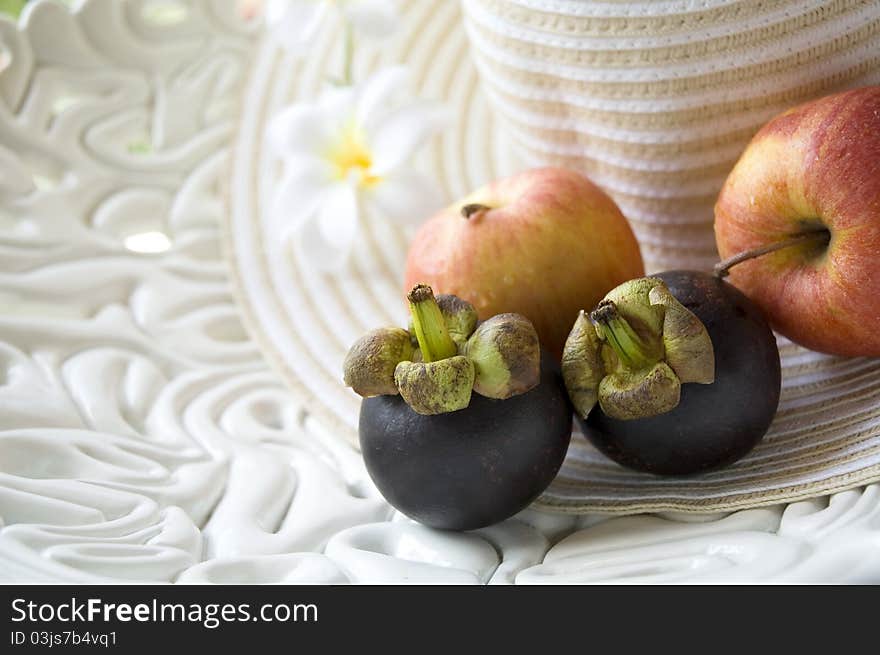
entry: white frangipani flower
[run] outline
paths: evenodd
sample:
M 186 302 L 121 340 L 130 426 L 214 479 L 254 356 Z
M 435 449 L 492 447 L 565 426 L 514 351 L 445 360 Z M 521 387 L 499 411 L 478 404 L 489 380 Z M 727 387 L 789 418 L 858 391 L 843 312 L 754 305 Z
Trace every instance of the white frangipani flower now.
M 329 89 L 315 104 L 295 104 L 282 111 L 270 124 L 267 135 L 271 145 L 283 160 L 283 173 L 270 210 L 268 227 L 274 238 L 293 241 L 302 259 L 310 265 L 323 270 L 334 270 L 343 265 L 352 249 L 362 215 L 412 223 L 421 221 L 443 205 L 444 199 L 438 185 L 413 170 L 409 162 L 416 150 L 446 123 L 446 113 L 435 103 L 401 99 L 401 89 L 405 87 L 406 73 L 400 66 L 381 70 L 357 87 Z
M 287 50 L 301 53 L 312 43 L 324 19 L 330 12 L 337 11 L 341 12 L 346 21 L 357 34 L 375 38 L 386 36 L 394 30 L 398 21 L 397 4 L 395 0 L 266 0 L 265 17 L 267 27 L 270 33 Z

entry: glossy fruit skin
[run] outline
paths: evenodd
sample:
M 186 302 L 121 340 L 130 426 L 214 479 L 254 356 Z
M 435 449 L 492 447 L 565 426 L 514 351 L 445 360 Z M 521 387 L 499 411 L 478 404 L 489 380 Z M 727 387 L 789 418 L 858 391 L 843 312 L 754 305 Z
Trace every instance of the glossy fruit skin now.
M 771 120 L 756 134 L 729 175 L 715 205 L 715 236 L 721 259 L 782 240 L 808 230 L 825 229 L 831 234 L 826 248 L 806 245 L 784 249 L 732 267 L 729 280 L 762 308 L 778 332 L 809 349 L 837 355 L 880 357 L 880 263 L 880 86 L 868 86 L 830 95 L 794 108 Z
M 563 462 L 571 437 L 572 411 L 558 366 L 548 354 L 542 353 L 541 378 L 539 384 L 528 392 L 503 400 L 490 399 L 473 393 L 469 407 L 459 411 L 431 416 L 418 415 L 398 396 L 376 396 L 362 401 L 359 423 L 360 446 L 368 472 L 379 490 L 390 504 L 406 515 L 430 527 L 453 530 L 469 530 L 484 527 L 503 520 L 525 508 L 547 488 Z
M 423 223 L 409 247 L 403 288 L 407 291 L 420 282 L 431 285 L 437 293 L 455 294 L 473 304 L 482 320 L 506 312 L 521 313 L 535 325 L 541 344 L 558 358 L 578 311 L 599 301 L 610 289 L 627 280 L 645 274 L 639 245 L 625 217 L 612 199 L 584 175 L 564 168 L 548 167 L 528 170 L 493 182 Z M 473 203 L 485 205 L 492 209 L 463 218 L 460 207 Z
M 680 404 L 670 412 L 645 419 L 621 421 L 607 417 L 597 405 L 585 421 L 578 419 L 585 434 L 592 444 L 613 460 L 632 469 L 666 475 L 686 475 L 718 468 L 742 458 L 759 442 L 768 429 L 778 407 L 781 385 L 781 367 L 776 341 L 767 321 L 758 307 L 735 287 L 709 274 L 692 271 L 671 271 L 654 275 L 665 281 L 672 294 L 704 323 L 713 343 L 716 361 L 715 381 L 711 385 L 682 384 Z

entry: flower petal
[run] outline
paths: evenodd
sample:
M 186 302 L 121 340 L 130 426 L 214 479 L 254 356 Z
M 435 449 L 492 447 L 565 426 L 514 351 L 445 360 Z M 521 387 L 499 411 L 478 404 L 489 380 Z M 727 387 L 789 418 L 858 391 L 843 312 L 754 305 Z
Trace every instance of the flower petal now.
M 392 0 L 350 0 L 345 6 L 345 16 L 357 31 L 369 37 L 377 38 L 389 35 L 394 31 L 398 23 L 398 15 L 396 3 Z
M 331 171 L 323 161 L 312 159 L 300 159 L 288 162 L 273 197 L 267 225 L 270 238 L 285 241 L 294 231 L 299 229 L 317 213 L 322 203 L 323 198 L 331 184 Z
M 266 131 L 266 138 L 271 148 L 281 157 L 295 157 L 303 155 L 317 155 L 326 149 L 333 136 L 333 128 L 323 107 L 319 105 L 297 103 L 286 108 L 272 119 Z
M 382 121 L 371 141 L 370 145 L 373 158 L 372 172 L 377 175 L 384 175 L 393 170 L 409 159 L 417 149 L 449 122 L 449 117 L 446 111 L 435 103 L 424 101 L 420 101 L 393 112 Z
M 365 199 L 375 211 L 382 216 L 402 224 L 416 225 L 427 219 L 446 204 L 445 192 L 437 185 L 421 174 L 408 169 L 400 169 L 384 179 L 382 183 L 373 189 Z
M 266 7 L 265 18 L 267 28 L 273 39 L 287 51 L 297 54 L 303 54 L 315 38 L 327 11 L 329 3 L 298 0 L 268 0 Z
M 393 102 L 395 95 L 409 87 L 409 74 L 404 66 L 392 66 L 378 71 L 362 82 L 358 90 L 356 117 L 357 122 L 365 131 L 370 132 L 374 129 L 374 125 L 377 121 Z
M 327 272 L 337 271 L 345 265 L 352 250 L 359 220 L 359 210 L 357 197 L 353 188 L 345 183 L 337 183 L 323 194 L 321 206 L 315 219 L 306 222 L 298 232 L 296 244 L 299 257 L 308 267 Z
M 355 118 L 354 109 L 357 99 L 357 94 L 355 89 L 351 87 L 335 87 L 331 86 L 324 89 L 320 98 L 320 110 L 325 117 L 325 123 L 332 132 L 332 138 L 339 138 L 340 132 L 349 127 Z
M 348 183 L 342 182 L 334 185 L 327 192 L 319 212 L 318 219 L 322 234 L 327 241 L 335 242 L 346 248 L 351 248 L 360 213 L 357 195 L 354 188 Z

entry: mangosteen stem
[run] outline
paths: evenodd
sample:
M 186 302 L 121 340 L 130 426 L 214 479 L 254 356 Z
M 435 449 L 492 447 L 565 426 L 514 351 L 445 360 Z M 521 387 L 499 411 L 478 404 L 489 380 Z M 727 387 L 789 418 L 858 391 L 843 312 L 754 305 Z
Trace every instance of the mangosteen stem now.
M 713 271 L 715 276 L 722 279 L 728 276 L 731 268 L 745 261 L 787 248 L 807 243 L 812 243 L 826 245 L 830 242 L 831 236 L 827 227 L 816 230 L 811 230 L 780 241 L 747 251 L 742 252 L 720 262 L 714 266 Z
M 446 323 L 430 286 L 419 284 L 414 287 L 407 296 L 413 321 L 413 328 L 420 348 L 423 361 L 428 363 L 448 358 L 458 354 L 457 346 L 450 336 Z
M 639 370 L 657 363 L 657 358 L 651 356 L 650 349 L 622 315 L 614 302 L 609 300 L 603 300 L 590 315 L 591 320 L 597 325 L 602 336 L 611 346 L 622 363 L 631 370 Z
M 472 215 L 476 214 L 480 212 L 489 211 L 491 208 L 488 206 L 478 203 L 474 203 L 465 205 L 461 209 L 461 215 L 466 219 L 470 219 Z

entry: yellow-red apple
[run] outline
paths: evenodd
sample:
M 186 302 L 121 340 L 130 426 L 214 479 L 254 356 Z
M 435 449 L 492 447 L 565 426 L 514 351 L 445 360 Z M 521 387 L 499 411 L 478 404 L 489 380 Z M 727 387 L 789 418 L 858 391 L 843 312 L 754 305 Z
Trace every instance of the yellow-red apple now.
M 592 309 L 605 293 L 624 281 L 645 274 L 639 248 L 629 225 L 614 201 L 582 174 L 562 168 L 532 169 L 490 184 L 431 218 L 421 227 L 409 249 L 404 286 L 407 290 L 422 282 L 440 293 L 457 295 L 473 304 L 482 320 L 504 312 L 517 312 L 532 320 L 543 346 L 558 357 L 580 309 Z
M 731 268 L 730 280 L 761 306 L 777 330 L 792 340 L 814 350 L 848 356 L 880 356 L 880 85 L 834 94 L 792 109 L 769 122 L 755 135 L 728 178 L 715 206 L 715 234 L 721 258 L 778 242 L 806 232 L 817 231 L 816 238 L 741 263 Z

